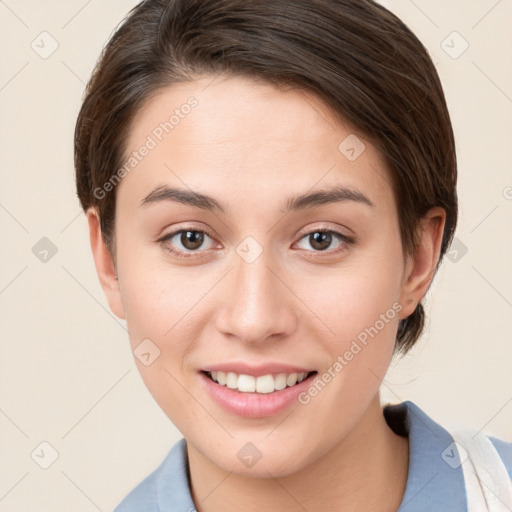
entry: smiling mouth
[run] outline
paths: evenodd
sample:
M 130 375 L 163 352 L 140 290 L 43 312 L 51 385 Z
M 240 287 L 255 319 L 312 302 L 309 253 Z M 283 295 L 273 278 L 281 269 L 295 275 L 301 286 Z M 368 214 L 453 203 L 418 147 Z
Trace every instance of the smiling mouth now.
M 238 374 L 233 372 L 213 371 L 202 371 L 206 376 L 221 386 L 237 391 L 245 393 L 271 393 L 282 390 L 289 387 L 292 387 L 317 374 L 317 371 L 298 373 L 283 373 L 262 375 L 257 377 L 245 374 Z

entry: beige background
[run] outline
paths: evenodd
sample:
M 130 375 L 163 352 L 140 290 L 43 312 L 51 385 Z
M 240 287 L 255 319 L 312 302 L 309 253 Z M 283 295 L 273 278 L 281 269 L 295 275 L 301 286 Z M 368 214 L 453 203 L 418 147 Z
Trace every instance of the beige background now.
M 72 152 L 73 129 L 85 83 L 102 47 L 123 15 L 137 2 L 130 0 L 56 0 L 50 1 L 0 0 L 0 35 L 3 57 L 0 71 L 1 141 L 0 232 L 1 236 L 0 307 L 1 358 L 0 367 L 0 511 L 109 511 L 156 466 L 181 435 L 163 414 L 143 384 L 130 351 L 125 324 L 111 315 L 95 274 L 84 216 L 75 197 Z M 457 140 L 459 164 L 460 220 L 452 260 L 446 259 L 428 295 L 427 310 L 431 319 L 426 334 L 414 350 L 389 371 L 382 387 L 384 401 L 412 400 L 443 426 L 467 424 L 512 442 L 512 128 L 512 2 L 508 0 L 398 0 L 385 2 L 411 27 L 429 49 L 445 86 Z M 58 251 L 43 263 L 33 252 L 40 254 L 46 236 Z M 53 450 L 59 456 L 46 470 L 39 466 L 51 463 Z

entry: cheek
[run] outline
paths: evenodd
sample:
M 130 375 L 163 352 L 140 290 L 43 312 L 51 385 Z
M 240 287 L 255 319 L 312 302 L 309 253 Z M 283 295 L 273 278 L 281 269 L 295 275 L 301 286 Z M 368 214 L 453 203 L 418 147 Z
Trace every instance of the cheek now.
M 311 280 L 309 287 L 310 306 L 330 329 L 320 336 L 316 330 L 316 340 L 328 355 L 324 360 L 324 366 L 319 373 L 319 379 L 325 382 L 310 387 L 301 398 L 320 425 L 324 425 L 323 439 L 334 439 L 340 436 L 339 425 L 348 425 L 346 415 L 349 410 L 352 420 L 361 416 L 369 402 L 378 390 L 389 365 L 393 352 L 401 307 L 398 295 L 400 274 L 396 267 L 387 262 L 382 265 L 355 265 L 348 271 L 333 278 Z M 313 322 L 317 326 L 323 324 Z
M 192 322 L 193 314 L 201 305 L 202 299 L 215 282 L 211 273 L 196 267 L 181 266 L 167 262 L 164 256 L 155 257 L 155 249 L 149 248 L 148 250 L 130 251 L 125 249 L 124 257 L 119 259 L 119 266 L 123 268 L 122 273 L 124 277 L 121 286 L 123 304 L 132 344 L 143 338 L 153 338 L 160 343 L 167 343 L 167 339 L 179 345 L 180 340 L 193 339 L 186 335 L 189 330 L 193 329 L 197 322 Z
M 375 324 L 384 314 L 389 321 L 394 319 L 398 320 L 397 310 L 401 309 L 398 303 L 400 278 L 397 266 L 387 268 L 383 265 L 373 264 L 367 265 L 357 264 L 336 273 L 317 273 L 314 279 L 298 280 L 294 289 L 299 297 L 303 298 L 304 303 L 314 312 L 318 320 L 317 325 L 322 326 L 326 329 L 329 338 L 341 343 L 355 337 L 366 328 Z M 378 325 L 382 329 L 380 321 Z
M 163 268 L 156 265 L 150 266 L 136 263 L 132 261 L 133 265 L 125 267 L 124 275 L 128 276 L 124 281 L 122 291 L 131 348 L 140 374 L 147 388 L 157 403 L 181 432 L 190 431 L 190 424 L 198 414 L 197 405 L 191 395 L 183 389 L 189 389 L 193 375 L 185 372 L 183 367 L 188 355 L 194 348 L 200 338 L 200 326 L 197 320 L 197 315 L 201 305 L 200 300 L 211 285 L 206 278 L 197 275 L 195 279 L 182 270 Z M 151 360 L 148 365 L 143 354 L 149 352 Z

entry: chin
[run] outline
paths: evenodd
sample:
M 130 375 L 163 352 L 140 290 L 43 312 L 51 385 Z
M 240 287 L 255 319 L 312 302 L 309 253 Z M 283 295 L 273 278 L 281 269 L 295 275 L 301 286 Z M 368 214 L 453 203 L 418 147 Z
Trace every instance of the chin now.
M 271 477 L 285 477 L 303 469 L 308 463 L 304 450 L 304 444 L 283 446 L 281 441 L 260 440 L 250 441 L 250 436 L 244 435 L 216 445 L 203 447 L 196 445 L 196 449 L 212 464 L 225 471 L 242 477 L 246 477 L 267 479 Z M 189 446 L 194 443 L 187 437 L 187 442 Z M 301 457 L 296 456 L 300 453 Z

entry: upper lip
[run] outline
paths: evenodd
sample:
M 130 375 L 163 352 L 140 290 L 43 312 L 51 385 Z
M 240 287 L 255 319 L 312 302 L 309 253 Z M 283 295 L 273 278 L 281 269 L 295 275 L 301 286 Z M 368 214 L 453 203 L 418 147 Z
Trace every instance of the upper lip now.
M 207 372 L 214 371 L 232 372 L 238 374 L 244 374 L 254 376 L 261 376 L 271 374 L 277 374 L 284 373 L 288 374 L 295 373 L 308 373 L 315 370 L 276 362 L 271 362 L 257 365 L 253 365 L 242 362 L 232 362 L 228 362 L 209 365 L 202 370 Z

